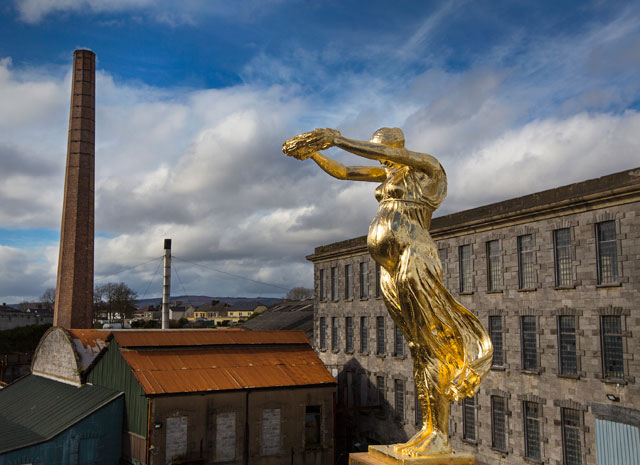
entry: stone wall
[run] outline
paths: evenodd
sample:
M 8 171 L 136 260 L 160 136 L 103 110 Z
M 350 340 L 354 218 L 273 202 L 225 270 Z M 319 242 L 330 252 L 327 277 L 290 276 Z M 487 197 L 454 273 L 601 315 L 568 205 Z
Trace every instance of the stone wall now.
M 175 458 L 194 459 L 202 457 L 206 464 L 220 462 L 235 464 L 247 463 L 244 458 L 248 451 L 250 464 L 297 464 L 322 465 L 333 462 L 333 386 L 323 387 L 311 387 L 228 392 L 214 392 L 206 394 L 167 396 L 154 397 L 151 401 L 151 465 L 167 463 L 167 451 Z M 319 406 L 321 414 L 321 435 L 319 444 L 305 444 L 305 415 L 307 406 Z

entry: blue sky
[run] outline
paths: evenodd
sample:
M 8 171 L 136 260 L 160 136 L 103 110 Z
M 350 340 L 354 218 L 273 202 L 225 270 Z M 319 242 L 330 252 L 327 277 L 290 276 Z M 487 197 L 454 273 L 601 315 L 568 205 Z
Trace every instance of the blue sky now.
M 372 185 L 341 183 L 322 174 L 314 165 L 284 158 L 279 147 L 286 138 L 314 127 L 335 127 L 348 137 L 367 139 L 379 126 L 403 127 L 409 148 L 430 153 L 440 159 L 449 174 L 449 196 L 439 211 L 443 214 L 640 166 L 640 9 L 634 1 L 529 2 L 487 1 L 273 1 L 23 0 L 0 5 L 0 160 L 4 181 L 0 187 L 0 258 L 7 266 L 0 273 L 0 303 L 36 298 L 55 283 L 67 131 L 71 59 L 75 48 L 90 48 L 97 53 L 96 202 L 96 283 L 121 279 L 146 296 L 161 294 L 154 258 L 161 256 L 162 238 L 172 236 L 183 288 L 176 293 L 223 295 L 281 295 L 283 288 L 312 285 L 312 266 L 303 259 L 316 246 L 364 234 L 376 208 Z M 215 273 L 215 269 L 278 285 L 271 287 Z M 361 164 L 351 155 L 331 152 L 343 162 Z

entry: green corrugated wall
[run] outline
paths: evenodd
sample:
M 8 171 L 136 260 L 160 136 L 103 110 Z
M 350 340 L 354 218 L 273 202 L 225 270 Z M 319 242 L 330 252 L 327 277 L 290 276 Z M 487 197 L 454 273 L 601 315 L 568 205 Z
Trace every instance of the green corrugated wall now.
M 87 381 L 93 384 L 124 392 L 125 396 L 124 431 L 130 431 L 145 437 L 147 437 L 148 401 L 133 372 L 120 353 L 120 348 L 115 339 L 112 339 L 106 352 L 89 373 Z

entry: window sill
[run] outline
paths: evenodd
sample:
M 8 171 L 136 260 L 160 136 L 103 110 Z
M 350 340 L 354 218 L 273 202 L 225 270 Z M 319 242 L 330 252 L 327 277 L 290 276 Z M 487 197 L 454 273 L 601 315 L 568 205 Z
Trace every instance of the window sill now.
M 504 291 L 502 290 L 489 290 L 485 293 L 490 295 L 493 294 L 503 294 Z
M 509 452 L 506 450 L 499 449 L 492 446 L 490 449 L 495 452 L 504 456 L 508 455 Z
M 524 456 L 523 459 L 527 462 L 536 464 L 540 464 L 544 463 L 542 459 L 540 459 L 529 457 Z
M 318 348 L 318 351 L 323 352 L 327 352 L 328 349 L 326 347 L 324 348 Z
M 341 351 L 338 349 L 332 349 L 331 352 L 335 354 L 339 353 Z
M 463 442 L 477 447 L 478 446 L 478 442 L 477 440 L 473 440 L 465 438 L 462 438 L 462 440 Z
M 474 291 L 467 291 L 465 292 L 459 292 L 459 295 L 464 296 L 470 296 L 474 294 Z
M 580 379 L 580 375 L 578 374 L 559 374 L 558 372 L 557 377 L 560 378 L 571 379 L 578 380 Z
M 572 285 L 568 286 L 554 286 L 553 289 L 556 290 L 561 291 L 574 290 L 576 289 L 576 285 Z
M 362 301 L 367 301 L 368 299 L 368 297 L 366 296 L 364 297 L 360 297 L 359 300 Z
M 356 352 L 352 349 L 351 350 L 347 350 L 343 351 L 346 353 L 344 354 L 352 355 Z
M 401 355 L 393 354 L 392 357 L 397 360 L 404 360 L 408 357 L 405 355 Z
M 501 371 L 503 372 L 507 370 L 508 369 L 504 366 L 492 366 L 491 365 L 490 370 L 495 371 Z
M 604 383 L 609 384 L 614 384 L 625 385 L 627 384 L 627 380 L 623 378 L 603 378 L 600 380 Z
M 534 292 L 538 289 L 534 287 L 535 288 L 524 288 L 516 290 L 519 292 L 524 292 L 522 293 L 529 292 Z
M 598 284 L 597 283 L 596 288 L 611 288 L 620 287 L 622 286 L 622 282 L 615 282 L 613 283 L 606 283 Z
M 537 375 L 537 376 L 541 375 L 542 370 L 539 368 L 534 370 L 530 369 L 522 369 L 520 370 L 522 374 L 533 375 Z
M 363 356 L 368 356 L 369 354 L 369 352 L 367 351 L 360 351 L 359 354 Z
M 381 359 L 385 359 L 386 357 L 386 355 L 384 354 L 376 354 L 376 357 Z
M 345 297 L 344 301 L 347 302 L 352 302 L 354 299 L 351 297 L 347 298 Z

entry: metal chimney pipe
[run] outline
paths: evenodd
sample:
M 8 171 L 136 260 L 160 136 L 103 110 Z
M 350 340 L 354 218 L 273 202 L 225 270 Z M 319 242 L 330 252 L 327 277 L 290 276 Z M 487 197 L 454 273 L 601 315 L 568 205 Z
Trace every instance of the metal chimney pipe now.
M 164 265 L 163 284 L 162 307 L 162 329 L 169 329 L 169 311 L 170 297 L 171 275 L 171 239 L 164 239 Z

